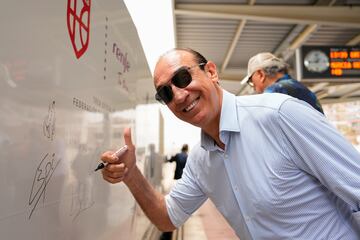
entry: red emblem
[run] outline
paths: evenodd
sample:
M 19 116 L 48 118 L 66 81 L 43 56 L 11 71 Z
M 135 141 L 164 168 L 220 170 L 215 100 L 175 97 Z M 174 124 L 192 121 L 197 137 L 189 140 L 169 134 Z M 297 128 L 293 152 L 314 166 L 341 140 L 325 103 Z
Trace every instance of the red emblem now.
M 78 59 L 84 54 L 88 47 L 89 42 L 90 28 L 90 10 L 91 0 L 68 0 L 67 13 L 67 26 L 71 41 L 75 54 Z

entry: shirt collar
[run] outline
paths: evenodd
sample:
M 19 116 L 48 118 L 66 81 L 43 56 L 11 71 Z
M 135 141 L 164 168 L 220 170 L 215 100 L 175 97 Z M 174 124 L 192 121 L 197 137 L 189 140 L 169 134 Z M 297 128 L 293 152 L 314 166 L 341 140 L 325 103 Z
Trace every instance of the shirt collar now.
M 223 89 L 223 95 L 221 111 L 219 132 L 220 136 L 220 140 L 224 143 L 227 144 L 227 132 L 231 131 L 234 132 L 239 132 L 240 130 L 237 113 L 236 102 L 236 96 L 230 93 Z M 201 145 L 205 150 L 212 151 L 218 148 L 215 143 L 213 139 L 205 133 L 206 132 L 201 131 Z

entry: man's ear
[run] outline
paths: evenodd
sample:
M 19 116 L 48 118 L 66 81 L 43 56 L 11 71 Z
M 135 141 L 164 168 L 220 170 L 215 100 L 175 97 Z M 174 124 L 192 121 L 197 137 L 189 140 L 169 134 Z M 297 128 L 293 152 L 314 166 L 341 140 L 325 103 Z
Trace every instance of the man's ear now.
M 263 83 L 264 83 L 266 79 L 266 75 L 264 71 L 262 70 L 258 70 L 259 72 L 260 81 Z
M 219 80 L 219 76 L 217 71 L 216 64 L 214 62 L 210 61 L 209 60 L 205 66 L 205 71 L 208 77 L 214 82 L 218 82 Z

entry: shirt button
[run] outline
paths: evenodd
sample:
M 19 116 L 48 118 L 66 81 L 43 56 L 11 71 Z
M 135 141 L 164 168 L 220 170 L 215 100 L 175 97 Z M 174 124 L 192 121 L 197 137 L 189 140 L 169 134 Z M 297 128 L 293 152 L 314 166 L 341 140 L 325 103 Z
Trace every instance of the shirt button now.
M 228 158 L 228 155 L 227 154 L 223 155 L 226 157 L 224 158 Z
M 235 191 L 238 191 L 238 187 L 236 186 L 234 187 Z
M 248 216 L 245 216 L 245 221 L 250 221 L 252 219 Z

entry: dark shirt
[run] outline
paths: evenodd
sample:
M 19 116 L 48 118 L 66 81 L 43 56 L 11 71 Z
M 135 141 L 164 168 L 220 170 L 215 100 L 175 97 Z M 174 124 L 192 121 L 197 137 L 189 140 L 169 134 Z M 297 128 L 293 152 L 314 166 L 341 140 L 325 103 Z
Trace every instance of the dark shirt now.
M 187 160 L 187 156 L 188 156 L 186 152 L 181 152 L 170 158 L 169 162 L 173 162 L 174 161 L 176 162 L 176 166 L 175 170 L 174 179 L 180 179 L 182 175 L 183 171 L 183 169 L 185 166 Z
M 305 86 L 300 82 L 291 78 L 291 76 L 287 74 L 286 74 L 281 78 L 279 79 L 271 85 L 266 88 L 264 92 L 269 93 L 281 93 L 289 95 L 301 100 L 305 101 L 311 105 L 314 108 L 323 114 L 324 114 L 322 107 L 315 94 L 312 92 Z

